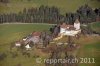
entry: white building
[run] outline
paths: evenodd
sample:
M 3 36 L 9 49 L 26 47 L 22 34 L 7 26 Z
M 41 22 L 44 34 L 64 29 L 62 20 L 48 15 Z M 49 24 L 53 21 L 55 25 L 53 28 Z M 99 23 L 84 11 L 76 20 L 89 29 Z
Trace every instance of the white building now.
M 16 42 L 15 45 L 16 47 L 20 47 L 21 45 L 21 43 L 20 42 Z
M 28 44 L 25 46 L 26 50 L 31 50 L 31 46 L 30 48 L 29 44 Z
M 74 25 L 68 25 L 65 23 L 63 23 L 60 27 L 60 34 L 63 35 L 75 36 L 77 34 L 81 31 L 80 28 L 80 23 L 78 19 L 76 19 L 74 23 Z

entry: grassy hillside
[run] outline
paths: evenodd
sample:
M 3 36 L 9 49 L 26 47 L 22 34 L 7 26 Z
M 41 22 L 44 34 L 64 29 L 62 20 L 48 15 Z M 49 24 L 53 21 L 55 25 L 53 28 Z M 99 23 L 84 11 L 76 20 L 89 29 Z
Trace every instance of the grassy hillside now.
M 34 31 L 38 31 L 49 30 L 49 29 L 51 25 L 47 25 L 35 24 L 3 24 L 5 25 L 0 25 L 0 43 L 1 47 L 0 45 L 0 51 L 1 51 L 3 50 L 1 49 L 6 50 L 2 48 L 6 47 L 4 46 L 10 44 L 10 43 L 20 39 L 24 37 Z M 4 47 L 2 47 L 3 44 Z
M 92 23 L 91 26 L 92 29 L 94 29 L 92 30 L 100 33 L 100 22 L 96 22 L 98 23 Z
M 98 3 L 96 0 L 90 1 L 92 0 L 30 0 L 30 2 L 29 2 L 26 0 L 10 0 L 10 2 L 6 5 L 4 5 L 0 3 L 0 13 L 5 13 L 18 12 L 21 10 L 23 10 L 23 8 L 37 7 L 39 7 L 41 5 L 51 6 L 55 6 L 59 8 L 61 12 L 61 13 L 70 12 L 74 12 L 81 6 L 88 3 L 90 7 L 91 6 L 93 8 L 100 7 L 99 1 Z
M 30 52 L 33 56 L 29 58 L 25 57 L 20 53 L 17 54 L 19 55 L 15 58 L 13 58 L 11 54 L 9 52 L 9 47 L 11 43 L 12 42 L 16 41 L 27 35 L 33 31 L 40 31 L 47 30 L 53 25 L 39 24 L 1 24 L 0 27 L 0 53 L 5 52 L 7 54 L 7 58 L 4 59 L 6 60 L 0 61 L 0 66 L 17 66 L 15 65 L 21 64 L 23 66 L 45 66 L 42 64 L 37 64 L 35 60 L 37 58 L 34 58 L 35 53 L 39 53 L 37 54 L 42 58 L 46 58 L 47 55 L 44 54 L 42 55 L 40 50 L 35 50 L 35 49 Z M 89 64 L 85 63 L 83 64 L 79 64 L 79 66 L 99 66 L 100 62 L 99 64 L 100 59 L 99 61 L 100 56 L 99 58 L 100 54 L 100 47 L 99 49 L 100 43 L 100 39 L 99 35 L 98 37 L 89 36 L 87 37 L 85 36 L 80 36 L 82 37 L 78 40 L 74 39 L 76 40 L 75 43 L 78 44 L 79 44 L 80 48 L 78 51 L 78 57 L 94 58 L 95 58 L 95 62 L 97 63 Z M 65 42 L 67 37 L 64 37 L 64 38 L 56 42 L 61 42 L 59 41 Z
M 41 24 L 1 24 L 0 27 L 0 53 L 6 53 L 7 54 L 7 58 L 6 59 L 2 61 L 0 59 L 0 66 L 17 66 L 15 65 L 20 64 L 24 66 L 31 66 L 35 65 L 37 66 L 38 66 L 38 64 L 36 65 L 35 61 L 35 58 L 34 57 L 30 58 L 28 58 L 22 57 L 24 56 L 19 53 L 18 55 L 20 55 L 16 58 L 12 58 L 12 56 L 9 52 L 10 46 L 11 43 L 21 39 L 23 37 L 24 37 L 29 34 L 33 31 L 41 31 L 45 30 L 48 31 L 50 27 L 51 26 L 53 25 Z M 36 50 L 36 51 L 40 53 L 40 51 Z M 34 54 L 34 52 L 30 52 L 33 54 Z
M 82 37 L 78 40 L 77 40 L 80 45 L 80 48 L 77 54 L 78 54 L 78 57 L 83 58 L 94 58 L 95 63 L 80 63 L 79 66 L 99 66 L 100 65 L 99 61 L 100 61 L 99 57 L 100 59 L 99 54 L 100 56 L 100 47 L 99 49 L 100 43 L 100 36 L 96 37 L 90 36 L 92 37 L 87 36 L 89 37 L 84 36 L 86 37 Z

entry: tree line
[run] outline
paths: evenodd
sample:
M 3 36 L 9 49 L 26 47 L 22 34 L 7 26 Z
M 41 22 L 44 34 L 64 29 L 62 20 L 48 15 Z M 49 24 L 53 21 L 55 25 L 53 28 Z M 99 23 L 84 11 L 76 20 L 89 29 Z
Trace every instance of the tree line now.
M 9 0 L 0 0 L 1 3 L 5 3 L 5 4 L 9 2 Z
M 29 9 L 25 8 L 21 11 L 18 13 L 12 13 L 8 14 L 6 13 L 0 14 L 0 23 L 13 23 L 17 22 L 22 23 L 49 23 L 53 24 L 51 23 L 55 24 L 53 23 L 65 22 L 69 24 L 73 24 L 74 21 L 76 21 L 74 20 L 78 18 L 79 19 L 81 23 L 88 23 L 98 21 L 100 21 L 100 8 L 97 8 L 93 9 L 86 4 L 87 5 L 82 6 L 77 9 L 76 13 L 67 13 L 63 15 L 61 14 L 59 9 L 57 7 L 53 6 L 51 7 L 42 5 L 38 8 L 32 8 L 34 7 L 30 8 L 27 8 Z

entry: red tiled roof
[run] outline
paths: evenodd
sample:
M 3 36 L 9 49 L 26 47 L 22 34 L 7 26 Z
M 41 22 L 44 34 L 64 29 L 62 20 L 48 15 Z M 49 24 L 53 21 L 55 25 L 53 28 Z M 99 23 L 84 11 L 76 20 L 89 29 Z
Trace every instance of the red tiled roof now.
M 41 32 L 33 32 L 32 35 L 35 36 L 40 36 L 41 34 Z
M 67 25 L 66 23 L 62 23 L 64 24 L 60 25 L 61 28 L 73 27 L 75 26 L 71 25 Z

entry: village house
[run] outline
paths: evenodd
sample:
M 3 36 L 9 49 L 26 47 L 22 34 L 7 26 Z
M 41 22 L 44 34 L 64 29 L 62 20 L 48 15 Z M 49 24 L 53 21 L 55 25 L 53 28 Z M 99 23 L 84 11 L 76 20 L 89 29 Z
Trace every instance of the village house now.
M 15 46 L 18 47 L 20 47 L 23 43 L 25 46 L 26 50 L 27 50 L 31 49 L 30 44 L 29 46 L 30 42 L 33 42 L 33 44 L 36 44 L 40 42 L 40 38 L 41 32 L 32 32 L 31 34 L 23 38 L 22 40 L 15 42 Z
M 34 43 L 39 43 L 40 39 L 41 32 L 33 32 L 32 35 L 31 41 L 35 42 L 33 43 L 36 44 Z
M 31 37 L 26 40 L 27 43 L 26 47 L 25 45 L 26 50 L 30 50 L 31 48 L 29 44 L 29 42 L 33 42 L 33 44 L 36 44 L 40 42 L 40 38 L 41 32 L 32 32 Z

